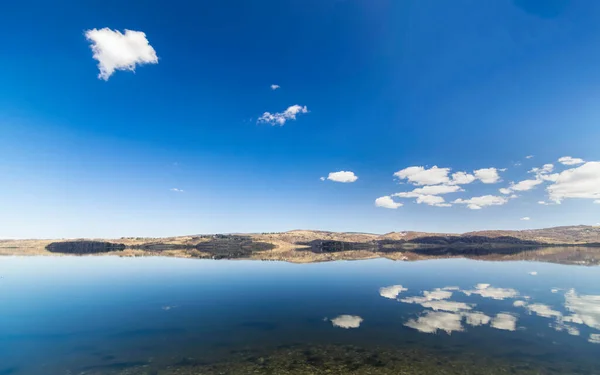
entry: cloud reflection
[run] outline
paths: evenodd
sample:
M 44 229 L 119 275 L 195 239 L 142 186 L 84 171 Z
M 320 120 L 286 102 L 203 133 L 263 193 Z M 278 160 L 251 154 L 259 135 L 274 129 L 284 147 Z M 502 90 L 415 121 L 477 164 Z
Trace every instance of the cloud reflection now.
M 405 288 L 401 285 L 393 285 L 391 286 L 383 287 L 379 289 L 379 293 L 382 297 L 391 299 L 395 299 L 401 293 L 408 290 L 409 289 Z
M 354 328 L 359 328 L 359 327 L 363 320 L 364 319 L 359 316 L 347 315 L 341 315 L 331 320 L 332 325 L 336 327 L 347 329 Z
M 463 293 L 469 296 L 473 294 L 477 294 L 485 298 L 490 298 L 498 300 L 502 300 L 508 298 L 516 298 L 519 294 L 515 289 L 507 288 L 499 288 L 491 287 L 490 284 L 485 284 L 481 283 L 476 285 L 474 290 L 463 290 Z
M 406 326 L 425 333 L 435 333 L 439 330 L 445 331 L 446 333 L 450 334 L 454 331 L 464 331 L 463 327 L 461 323 L 462 319 L 462 315 L 460 314 L 443 312 L 436 312 L 428 311 L 416 319 L 412 319 L 403 324 Z
M 570 289 L 565 295 L 565 309 L 573 313 L 571 316 L 566 316 L 562 320 L 578 324 L 584 324 L 592 328 L 600 330 L 600 295 L 578 295 L 574 289 Z
M 466 316 L 466 323 L 472 326 L 478 326 L 485 325 L 489 323 L 491 319 L 492 318 L 480 312 L 473 312 L 469 313 L 465 313 L 462 315 Z
M 515 331 L 516 327 L 517 318 L 515 316 L 508 313 L 499 313 L 491 320 L 491 327 L 502 330 Z

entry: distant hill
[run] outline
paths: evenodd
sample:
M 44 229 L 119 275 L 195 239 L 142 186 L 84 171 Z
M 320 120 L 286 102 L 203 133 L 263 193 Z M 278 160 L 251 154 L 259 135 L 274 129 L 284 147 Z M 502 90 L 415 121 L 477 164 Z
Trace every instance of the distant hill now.
M 381 257 L 406 260 L 416 260 L 457 256 L 496 259 L 519 259 L 517 254 L 545 247 L 570 246 L 573 250 L 559 250 L 561 259 L 567 259 L 571 253 L 578 251 L 585 255 L 587 264 L 594 264 L 596 258 L 600 259 L 600 226 L 589 226 L 579 225 L 520 231 L 500 230 L 477 231 L 460 234 L 416 232 L 412 231 L 394 232 L 383 234 L 333 232 L 310 230 L 295 230 L 277 233 L 193 235 L 163 238 L 124 237 L 117 239 L 24 240 L 0 240 L 0 255 L 36 255 L 67 254 L 71 255 L 112 254 L 123 256 L 165 256 L 222 259 L 236 258 L 241 259 L 280 260 L 298 262 L 310 262 L 345 259 L 363 259 Z M 582 252 L 574 247 L 583 247 L 597 249 Z M 540 254 L 555 254 L 555 250 Z

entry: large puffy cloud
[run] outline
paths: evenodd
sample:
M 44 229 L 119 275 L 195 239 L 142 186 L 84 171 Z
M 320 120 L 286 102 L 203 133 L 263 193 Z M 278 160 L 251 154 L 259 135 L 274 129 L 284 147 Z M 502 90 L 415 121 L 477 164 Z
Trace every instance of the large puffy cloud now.
M 405 179 L 416 185 L 431 185 L 446 184 L 450 182 L 448 175 L 450 168 L 438 168 L 436 165 L 428 169 L 421 166 L 414 166 L 399 170 L 393 175 L 401 179 Z
M 144 32 L 125 29 L 124 34 L 117 30 L 112 30 L 108 28 L 92 29 L 85 32 L 86 39 L 91 42 L 91 48 L 93 52 L 93 58 L 98 61 L 98 67 L 100 71 L 98 78 L 106 80 L 117 70 L 127 70 L 134 71 L 137 65 L 150 64 L 158 64 L 158 58 L 156 52 L 149 42 Z
M 600 162 L 587 162 L 581 166 L 563 171 L 559 174 L 554 183 L 546 188 L 552 201 L 559 202 L 564 199 L 571 198 L 600 199 Z
M 475 177 L 485 184 L 491 184 L 496 183 L 500 181 L 500 177 L 496 168 L 482 168 L 484 169 L 475 170 L 474 173 Z
M 403 204 L 398 202 L 396 202 L 389 196 L 382 196 L 384 197 L 380 197 L 375 200 L 375 205 L 378 207 L 386 208 L 391 209 L 396 209 L 399 207 L 403 206 Z
M 296 104 L 289 107 L 284 111 L 275 113 L 265 112 L 259 118 L 257 123 L 267 123 L 273 125 L 278 125 L 282 126 L 289 120 L 296 120 L 297 114 L 304 114 L 309 112 L 306 106 L 301 106 Z
M 473 183 L 471 182 L 478 180 L 486 184 L 492 184 L 500 181 L 500 177 L 497 168 L 484 168 L 476 170 L 471 174 L 464 172 L 455 172 L 450 180 L 448 176 L 450 168 L 439 168 L 435 166 L 429 169 L 425 169 L 424 167 L 410 167 L 395 173 L 395 175 L 400 178 L 405 178 L 418 185 L 452 184 L 457 185 Z
M 570 156 L 565 156 L 558 159 L 558 162 L 564 165 L 576 165 L 585 163 L 585 161 L 583 159 L 579 158 L 574 158 Z
M 473 210 L 480 209 L 487 206 L 502 205 L 508 202 L 508 199 L 504 197 L 498 196 L 488 195 L 484 195 L 486 196 L 473 197 L 469 199 L 457 199 L 452 203 L 459 204 L 466 204 L 468 208 Z
M 329 173 L 327 179 L 332 181 L 344 183 L 349 183 L 354 182 L 359 178 L 351 171 L 339 171 L 337 172 L 333 172 Z

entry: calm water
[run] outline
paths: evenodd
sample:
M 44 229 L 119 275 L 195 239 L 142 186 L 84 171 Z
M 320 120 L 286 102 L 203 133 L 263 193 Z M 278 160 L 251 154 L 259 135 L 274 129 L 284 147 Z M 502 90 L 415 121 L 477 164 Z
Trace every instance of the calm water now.
M 214 261 L 162 258 L 77 257 L 0 257 L 0 374 L 168 374 L 265 373 L 280 374 L 337 373 L 370 374 L 387 373 L 470 373 L 583 374 L 600 373 L 600 268 L 529 262 L 488 262 L 458 259 L 411 262 L 376 260 L 298 265 L 285 263 L 250 261 Z

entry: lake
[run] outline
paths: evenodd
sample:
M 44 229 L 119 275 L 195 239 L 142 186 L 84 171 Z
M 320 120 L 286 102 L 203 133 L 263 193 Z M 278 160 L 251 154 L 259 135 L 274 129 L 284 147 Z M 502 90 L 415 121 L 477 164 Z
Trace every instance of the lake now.
M 304 264 L 276 262 L 102 256 L 66 257 L 0 257 L 0 375 L 67 374 L 372 374 L 600 374 L 600 267 L 522 261 L 498 262 L 459 259 L 445 259 L 411 262 L 382 259 Z

